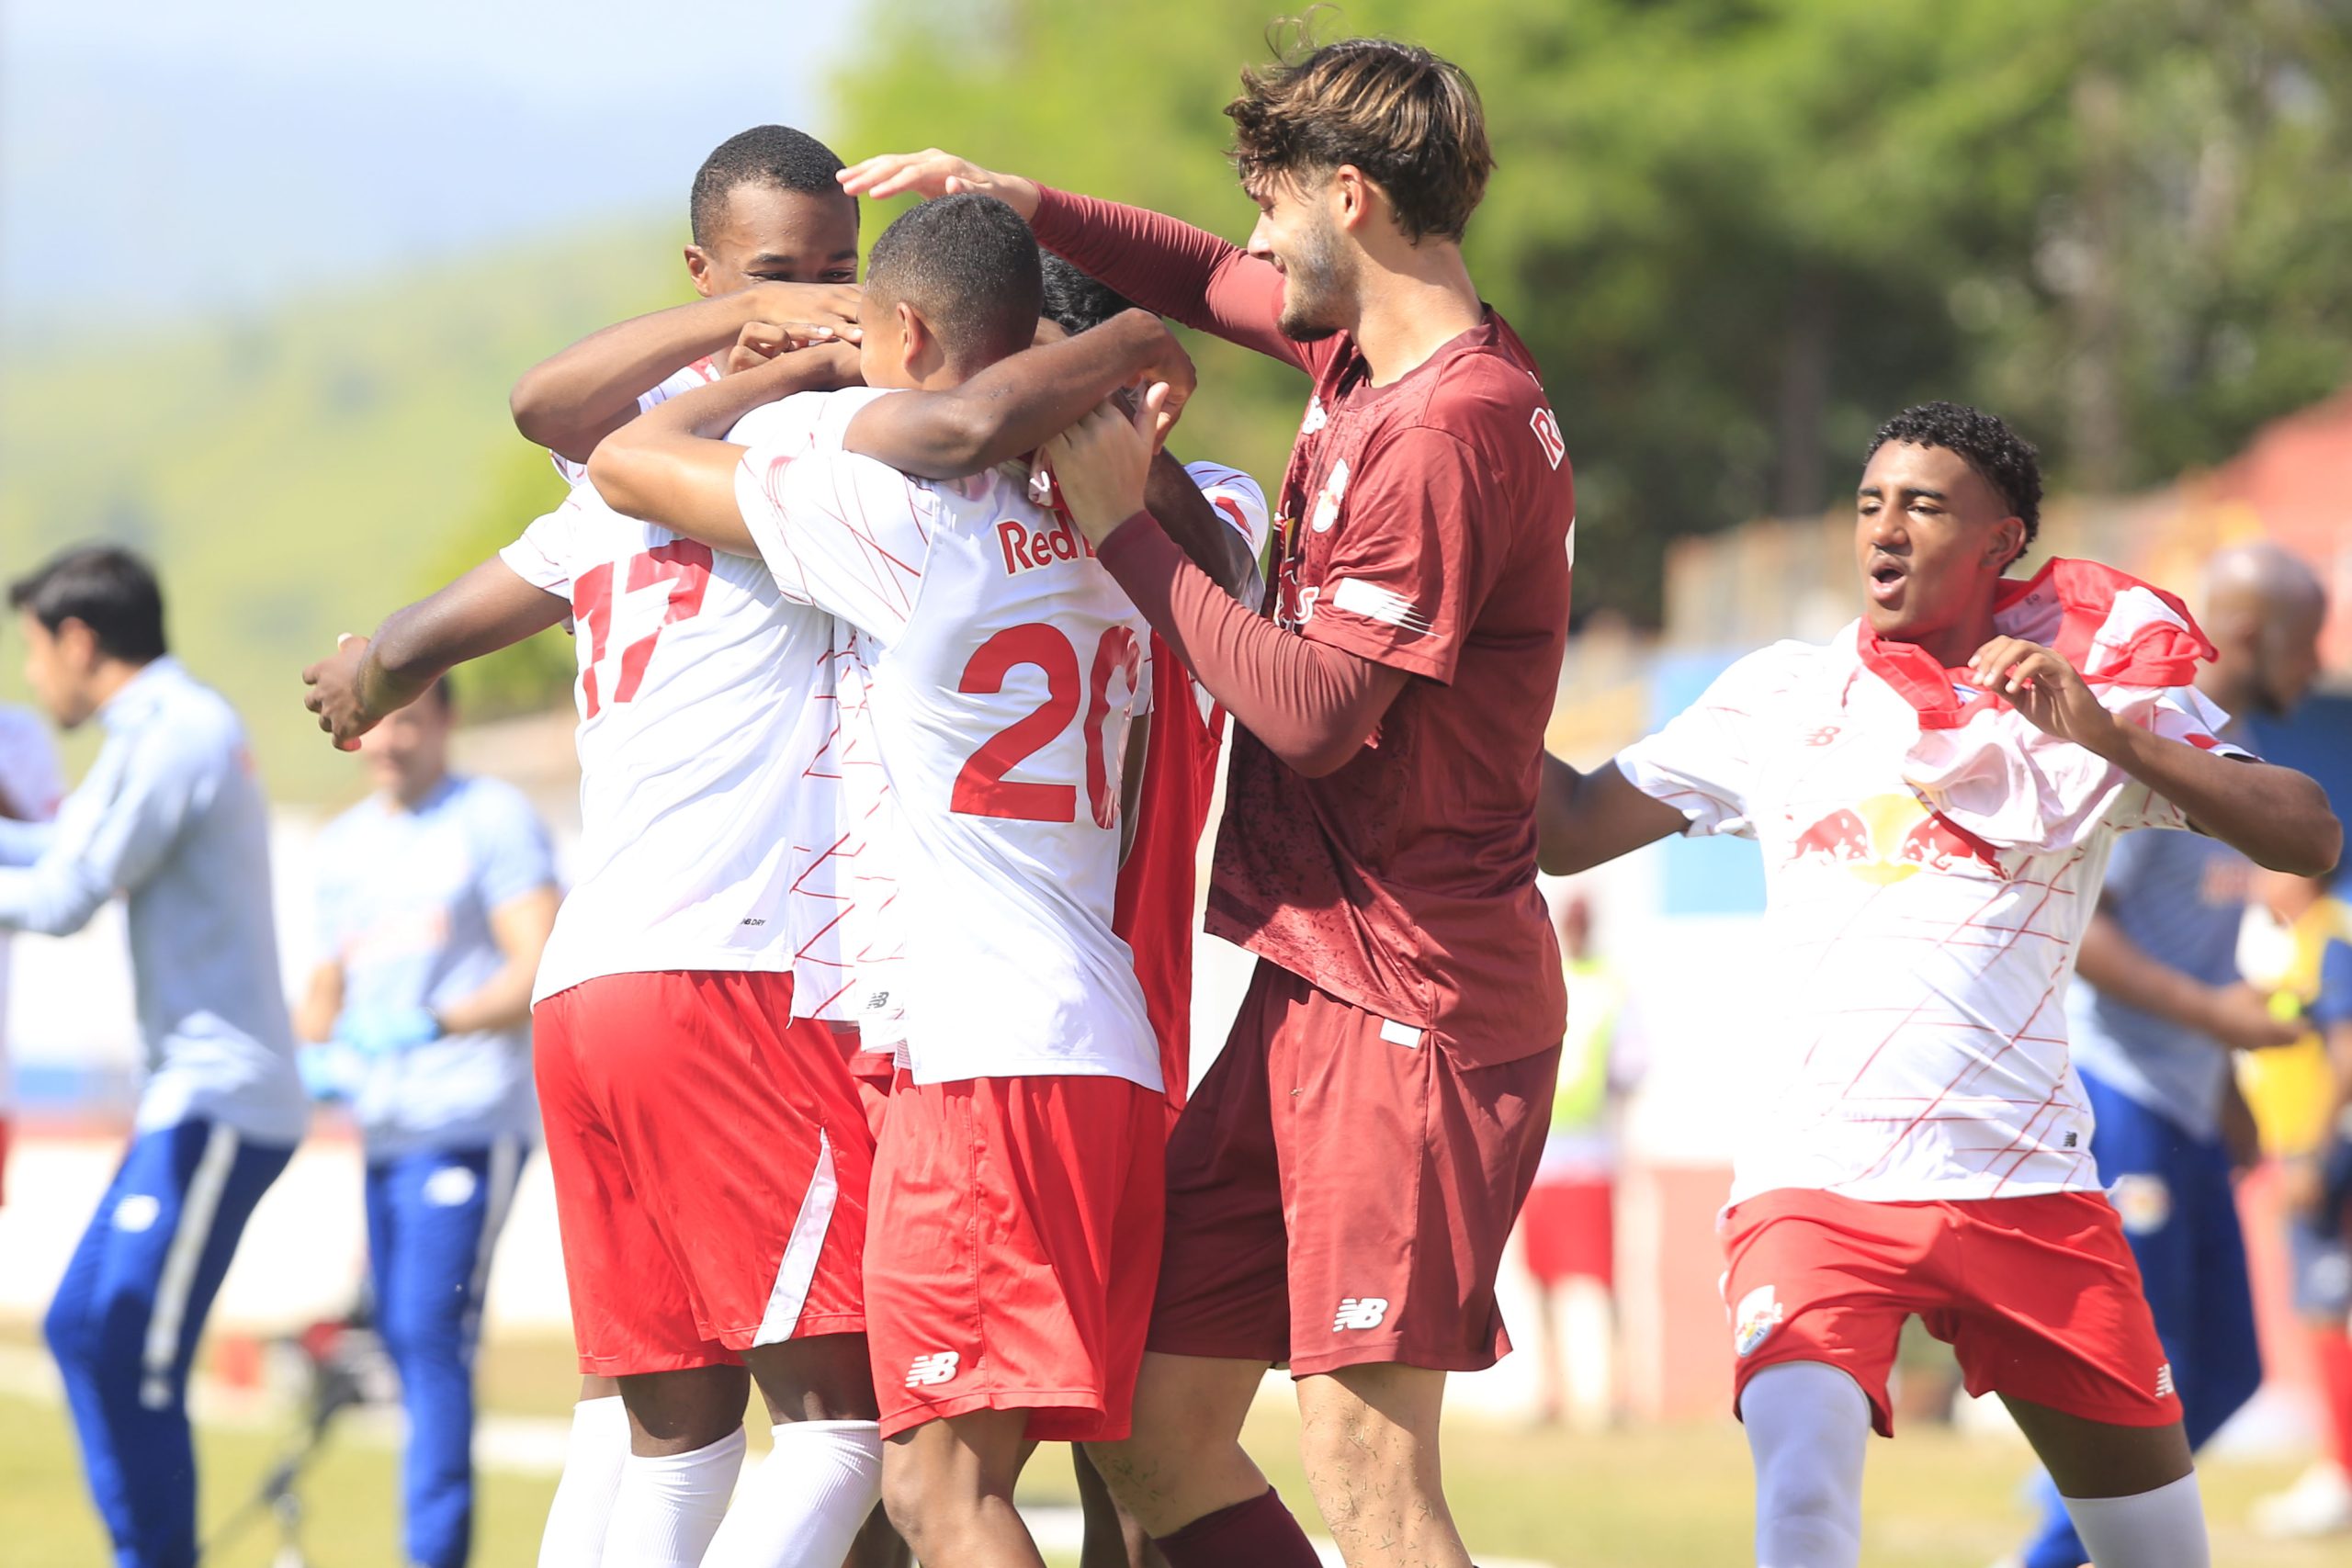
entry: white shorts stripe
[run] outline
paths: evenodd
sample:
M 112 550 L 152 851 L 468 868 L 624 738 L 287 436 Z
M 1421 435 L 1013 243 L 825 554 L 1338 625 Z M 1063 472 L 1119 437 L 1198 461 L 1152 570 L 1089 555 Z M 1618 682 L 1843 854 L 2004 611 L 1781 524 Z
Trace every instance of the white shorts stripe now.
M 523 1153 L 521 1139 L 512 1136 L 497 1140 L 490 1146 L 486 1175 L 485 1207 L 474 1266 L 469 1287 L 469 1307 L 463 1331 L 463 1341 L 469 1349 L 478 1333 L 494 1247 L 506 1221 L 519 1179 Z
M 793 1336 L 807 1299 L 839 1193 L 834 1161 L 828 1137 L 820 1130 L 819 1156 L 785 1250 L 765 1312 L 752 1344 L 763 1346 L 784 1342 Z
M 188 1184 L 162 1270 L 142 1349 L 141 1401 L 149 1409 L 168 1409 L 173 1399 L 172 1372 L 194 1282 L 238 1149 L 238 1135 L 232 1127 L 214 1124 Z

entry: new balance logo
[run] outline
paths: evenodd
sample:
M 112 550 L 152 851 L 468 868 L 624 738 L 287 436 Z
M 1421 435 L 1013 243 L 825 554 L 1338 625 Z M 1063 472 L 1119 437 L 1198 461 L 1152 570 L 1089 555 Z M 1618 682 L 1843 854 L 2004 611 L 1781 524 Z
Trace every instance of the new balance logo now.
M 2171 1365 L 2167 1362 L 2158 1369 L 2155 1384 L 2155 1393 L 2158 1398 L 2172 1396 L 2177 1393 L 2175 1378 Z
M 1376 1297 L 1343 1298 L 1335 1315 L 1332 1331 L 1366 1330 L 1378 1327 L 1383 1322 L 1389 1306 L 1388 1299 Z
M 904 1385 L 910 1388 L 936 1385 L 952 1380 L 957 1373 L 960 1359 L 958 1351 L 944 1351 L 916 1357 L 910 1364 Z

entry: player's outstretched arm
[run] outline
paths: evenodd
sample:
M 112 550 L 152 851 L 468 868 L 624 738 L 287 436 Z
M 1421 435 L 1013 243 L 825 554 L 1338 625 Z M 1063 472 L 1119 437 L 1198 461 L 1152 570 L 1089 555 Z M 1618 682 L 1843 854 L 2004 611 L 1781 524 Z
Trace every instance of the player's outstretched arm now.
M 391 613 L 370 639 L 345 634 L 333 656 L 304 670 L 305 705 L 340 750 L 356 749 L 360 737 L 389 715 L 422 696 L 440 676 L 457 665 L 509 646 L 560 622 L 570 611 L 567 601 L 527 583 L 502 560 L 493 558 L 425 599 Z
M 1115 390 L 1141 378 L 1170 389 L 1158 412 L 1157 436 L 1163 441 L 1194 387 L 1193 362 L 1158 316 L 1133 309 L 1091 330 L 1010 355 L 950 389 L 900 392 L 871 401 L 854 414 L 843 435 L 845 448 L 919 477 L 942 479 L 966 477 L 1030 454 L 1098 406 Z
M 1543 757 L 1537 811 L 1539 869 L 1549 874 L 1570 876 L 1656 841 L 1683 832 L 1688 824 L 1682 812 L 1637 788 L 1613 761 L 1585 774 L 1547 752 Z
M 2300 1023 L 2273 1016 L 2266 994 L 2243 981 L 2216 987 L 2166 964 L 2136 943 L 2103 901 L 2087 924 L 2077 952 L 2076 975 L 2102 996 L 2182 1026 L 2229 1050 L 2257 1050 L 2293 1044 L 2304 1032 Z
M 1219 237 L 1159 213 L 1052 189 L 1024 177 L 984 169 L 956 155 L 932 149 L 918 153 L 876 155 L 841 171 L 842 184 L 850 193 L 881 198 L 911 193 L 927 199 L 969 191 L 997 197 L 1029 221 L 1040 243 L 1144 308 L 1299 367 L 1307 363 L 1302 347 L 1278 331 L 1283 283 L 1276 270 Z
M 510 393 L 510 409 L 518 431 L 527 439 L 568 459 L 583 463 L 603 437 L 639 413 L 639 395 L 689 364 L 736 346 L 748 333 L 780 344 L 856 339 L 860 292 L 855 285 L 766 283 L 624 321 L 595 333 L 526 370 Z
M 1984 645 L 1971 660 L 1973 676 L 2046 733 L 2074 742 L 2123 770 L 2179 807 L 2198 829 L 2230 844 L 2268 869 L 2301 875 L 2319 875 L 2333 871 L 2342 850 L 2342 829 L 2318 784 L 2292 769 L 2214 753 L 2120 720 L 2098 702 L 2078 672 L 2050 649 L 2019 638 L 1998 637 Z
M 756 558 L 760 554 L 741 516 L 735 491 L 736 474 L 746 448 L 721 438 L 752 409 L 802 391 L 837 389 L 858 380 L 856 352 L 846 343 L 797 350 L 662 403 L 623 426 L 598 446 L 588 465 L 589 479 L 607 504 L 625 514 L 648 521 L 725 552 Z

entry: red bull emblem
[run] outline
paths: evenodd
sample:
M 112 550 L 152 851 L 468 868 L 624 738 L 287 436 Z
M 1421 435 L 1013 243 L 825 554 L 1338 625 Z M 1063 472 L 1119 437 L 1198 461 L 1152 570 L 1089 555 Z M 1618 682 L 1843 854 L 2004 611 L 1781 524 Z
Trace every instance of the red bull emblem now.
M 1833 811 L 1796 836 L 1789 862 L 1842 865 L 1863 881 L 1882 886 L 1902 881 L 1923 870 L 1946 874 L 1973 865 L 2001 873 L 1997 860 L 1989 851 L 1910 794 L 1884 794 L 1865 798 L 1854 807 Z

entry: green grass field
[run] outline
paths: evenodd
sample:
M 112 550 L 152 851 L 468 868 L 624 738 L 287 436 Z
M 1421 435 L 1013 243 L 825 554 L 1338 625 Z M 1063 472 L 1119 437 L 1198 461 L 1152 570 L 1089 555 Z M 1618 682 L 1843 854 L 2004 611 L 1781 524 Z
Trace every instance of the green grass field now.
M 1448 1488 L 1474 1553 L 1532 1558 L 1567 1568 L 1676 1568 L 1747 1562 L 1750 1489 L 1738 1430 L 1727 1422 L 1581 1436 L 1463 1421 L 1448 1431 Z M 2021 1449 L 1923 1429 L 1871 1448 L 1865 1562 L 1918 1568 L 1982 1568 L 2015 1544 L 2026 1522 L 2017 1497 L 2026 1461 Z M 0 1560 L 18 1568 L 83 1568 L 105 1562 L 104 1544 L 82 1489 L 64 1412 L 46 1399 L 0 1395 Z M 320 1568 L 397 1568 L 393 1452 L 381 1439 L 350 1434 L 334 1442 L 303 1489 L 310 1514 L 305 1541 Z M 2292 1478 L 2289 1466 L 2231 1463 L 2208 1469 L 2204 1484 L 2215 1528 L 2215 1561 L 2241 1568 L 2318 1568 L 2352 1560 L 2352 1545 L 2284 1546 L 2260 1541 L 2239 1527 L 2251 1498 Z M 491 1471 L 483 1477 L 475 1561 L 485 1568 L 527 1568 L 553 1479 Z M 516 1415 L 561 1415 L 571 1396 L 567 1348 L 541 1343 L 495 1343 L 485 1355 L 484 1408 Z M 276 1431 L 217 1427 L 199 1429 L 204 1514 L 208 1529 L 249 1495 L 279 1450 Z M 1295 1427 L 1271 1412 L 1253 1423 L 1250 1446 L 1301 1512 L 1310 1511 L 1293 1456 Z M 1027 1489 L 1039 1501 L 1072 1501 L 1065 1461 L 1049 1450 L 1034 1463 Z M 266 1568 L 275 1537 L 265 1525 L 207 1568 Z

